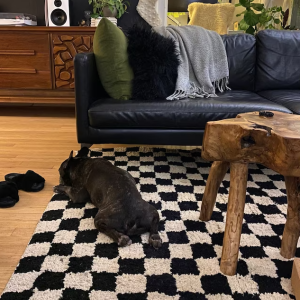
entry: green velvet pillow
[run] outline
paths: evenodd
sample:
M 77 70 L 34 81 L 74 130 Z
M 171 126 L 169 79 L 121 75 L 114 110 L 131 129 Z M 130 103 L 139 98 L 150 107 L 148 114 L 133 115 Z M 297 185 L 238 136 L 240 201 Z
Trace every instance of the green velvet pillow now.
M 117 26 L 104 17 L 100 22 L 96 30 L 94 38 L 93 46 L 98 72 L 100 79 L 104 88 L 110 97 L 117 99 L 127 100 L 131 98 L 132 94 L 132 86 L 133 72 L 129 64 L 127 50 L 127 39 L 124 33 Z

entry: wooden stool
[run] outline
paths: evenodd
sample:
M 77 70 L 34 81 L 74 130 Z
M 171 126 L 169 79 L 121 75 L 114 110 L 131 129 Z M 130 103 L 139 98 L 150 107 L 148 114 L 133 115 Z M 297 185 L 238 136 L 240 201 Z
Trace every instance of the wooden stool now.
M 248 163 L 259 163 L 285 176 L 288 204 L 287 219 L 283 235 L 281 249 L 281 255 L 288 259 L 294 257 L 300 232 L 300 116 L 276 112 L 272 112 L 274 117 L 267 117 L 261 112 L 239 114 L 236 119 L 230 119 L 207 123 L 203 142 L 202 157 L 207 160 L 214 161 L 208 179 L 202 202 L 200 220 L 205 221 L 210 220 L 216 200 L 219 187 L 230 166 L 230 187 L 225 230 L 223 244 L 221 263 L 220 267 L 222 272 L 227 275 L 234 275 L 236 272 L 245 204 L 247 180 L 248 176 Z

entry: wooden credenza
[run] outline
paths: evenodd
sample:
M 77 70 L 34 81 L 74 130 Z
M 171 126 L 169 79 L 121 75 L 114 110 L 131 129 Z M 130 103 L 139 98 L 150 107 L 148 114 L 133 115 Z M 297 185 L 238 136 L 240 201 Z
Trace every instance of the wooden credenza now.
M 65 28 L 57 27 L 0 27 L 0 103 L 65 104 L 74 104 L 75 99 L 74 88 L 74 66 L 73 61 L 76 54 L 84 52 L 92 52 L 95 28 L 87 27 L 69 27 Z

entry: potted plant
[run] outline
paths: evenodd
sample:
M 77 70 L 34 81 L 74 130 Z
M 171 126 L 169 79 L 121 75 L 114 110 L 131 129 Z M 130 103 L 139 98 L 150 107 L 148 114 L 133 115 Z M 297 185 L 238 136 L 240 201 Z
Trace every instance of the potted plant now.
M 245 8 L 243 12 L 237 15 L 237 17 L 244 15 L 244 17 L 239 23 L 239 29 L 244 31 L 247 33 L 254 35 L 260 30 L 265 29 L 283 29 L 282 27 L 283 21 L 285 14 L 282 9 L 282 7 L 275 6 L 268 9 L 265 8 L 264 4 L 254 3 L 253 4 L 253 0 L 239 0 L 239 3 L 234 6 L 241 6 Z
M 93 14 L 90 16 L 93 18 L 98 18 L 99 16 L 104 17 L 112 17 L 119 18 L 126 12 L 128 5 L 129 7 L 129 3 L 128 1 L 118 0 L 88 0 L 89 4 L 93 6 Z

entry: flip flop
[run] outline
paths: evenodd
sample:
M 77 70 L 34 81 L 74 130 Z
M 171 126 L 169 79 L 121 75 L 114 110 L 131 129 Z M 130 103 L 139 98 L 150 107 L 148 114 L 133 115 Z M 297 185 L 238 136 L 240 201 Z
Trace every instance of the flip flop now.
M 5 175 L 5 180 L 9 182 L 15 182 L 19 190 L 23 190 L 27 192 L 37 192 L 41 191 L 44 187 L 45 179 L 41 176 L 33 171 L 29 170 L 24 174 L 12 173 Z
M 0 208 L 9 208 L 14 206 L 19 200 L 18 189 L 17 185 L 13 182 L 12 182 L 2 181 L 4 182 L 0 182 Z

